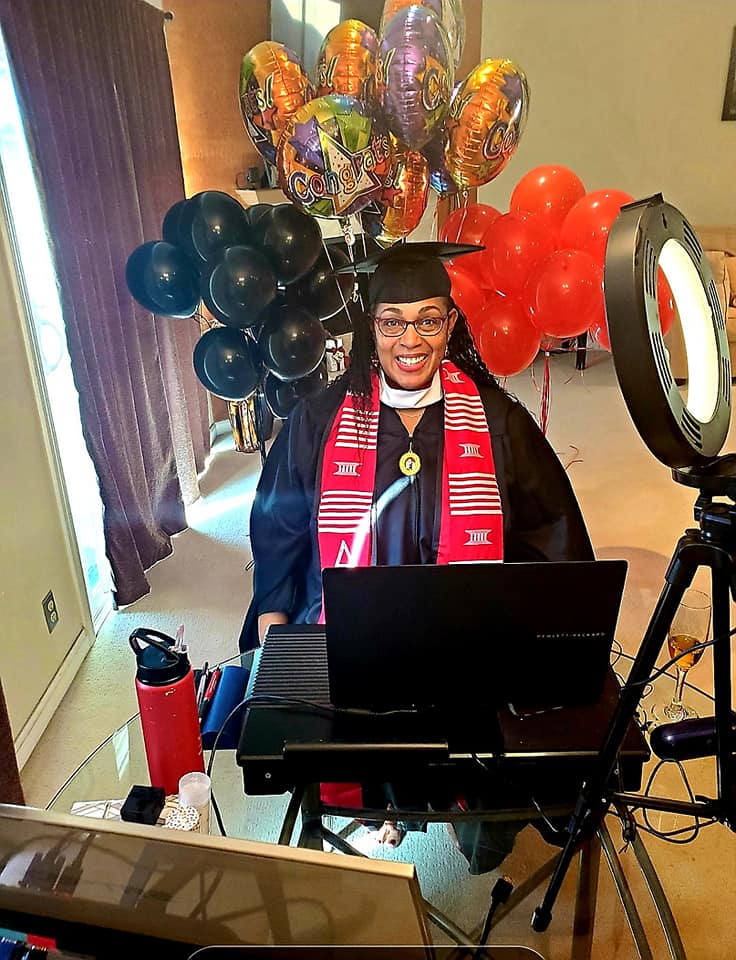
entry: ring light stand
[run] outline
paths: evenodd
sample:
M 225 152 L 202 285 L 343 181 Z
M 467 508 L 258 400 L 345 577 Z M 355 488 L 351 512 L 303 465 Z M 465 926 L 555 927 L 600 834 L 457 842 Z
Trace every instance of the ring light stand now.
M 680 212 L 657 196 L 623 207 L 611 230 L 607 247 L 604 284 L 608 325 L 617 376 L 632 419 L 650 451 L 672 470 L 674 481 L 699 490 L 694 512 L 698 527 L 686 530 L 678 543 L 665 576 L 665 584 L 611 721 L 591 777 L 583 786 L 568 827 L 568 838 L 541 904 L 534 912 L 531 926 L 538 931 L 547 929 L 562 882 L 581 841 L 600 830 L 609 807 L 615 807 L 635 836 L 632 808 L 650 809 L 716 820 L 736 830 L 736 742 L 731 723 L 730 598 L 736 599 L 736 456 L 718 456 L 729 429 L 731 397 L 731 374 L 725 325 L 710 270 L 695 232 Z M 717 785 L 717 797 L 688 802 L 617 792 L 612 788 L 620 749 L 684 593 L 701 566 L 711 570 Z M 663 341 L 657 303 L 657 275 L 661 266 L 672 289 L 681 318 L 690 375 L 686 402 L 673 379 Z M 685 957 L 673 919 L 660 911 L 671 957 Z

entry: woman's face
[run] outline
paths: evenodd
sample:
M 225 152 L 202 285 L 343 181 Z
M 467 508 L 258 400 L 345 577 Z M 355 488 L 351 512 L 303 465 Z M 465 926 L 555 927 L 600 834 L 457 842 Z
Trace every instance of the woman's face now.
M 445 354 L 448 340 L 457 319 L 457 313 L 446 297 L 436 297 L 410 303 L 399 304 L 379 303 L 374 310 L 374 332 L 379 363 L 390 386 L 407 390 L 417 390 L 429 385 Z

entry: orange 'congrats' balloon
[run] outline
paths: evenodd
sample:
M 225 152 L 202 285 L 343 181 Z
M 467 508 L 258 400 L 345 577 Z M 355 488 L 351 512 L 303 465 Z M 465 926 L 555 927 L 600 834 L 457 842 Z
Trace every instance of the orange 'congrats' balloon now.
M 445 149 L 446 166 L 456 183 L 463 189 L 483 185 L 498 176 L 510 159 L 522 135 L 528 111 L 529 91 L 525 74 L 509 59 L 488 59 L 479 64 L 454 91 L 446 124 Z
M 335 93 L 352 96 L 362 100 L 369 100 L 373 97 L 374 80 L 378 47 L 378 40 L 374 31 L 365 23 L 356 19 L 349 19 L 340 23 L 329 31 L 320 49 L 317 64 L 317 96 Z
M 276 160 L 276 151 L 281 133 L 296 110 L 314 97 L 314 90 L 297 55 L 283 44 L 271 41 L 264 41 L 255 45 L 243 58 L 240 76 L 240 108 L 247 131 L 256 148 L 266 160 L 273 164 Z
M 391 244 L 409 235 L 419 224 L 426 208 L 429 189 L 429 164 L 421 152 L 411 150 L 392 135 L 390 135 L 392 150 L 391 166 L 386 178 L 384 187 L 377 203 L 367 208 L 362 215 L 362 222 L 367 230 L 380 243 Z M 374 214 L 373 208 L 376 204 L 381 211 Z

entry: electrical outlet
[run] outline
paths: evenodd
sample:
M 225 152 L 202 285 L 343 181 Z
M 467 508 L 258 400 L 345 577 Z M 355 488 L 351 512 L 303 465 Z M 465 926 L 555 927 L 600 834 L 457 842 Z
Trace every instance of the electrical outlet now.
M 49 591 L 45 598 L 43 599 L 42 604 L 44 615 L 49 633 L 52 632 L 58 623 L 59 616 L 54 597 L 52 591 Z

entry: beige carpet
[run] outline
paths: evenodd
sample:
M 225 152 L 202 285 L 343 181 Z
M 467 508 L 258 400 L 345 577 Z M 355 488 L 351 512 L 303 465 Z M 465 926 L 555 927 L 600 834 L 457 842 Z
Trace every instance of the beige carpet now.
M 259 468 L 258 457 L 236 454 L 228 437 L 218 442 L 202 485 L 203 497 L 190 511 L 191 528 L 177 537 L 174 555 L 151 570 L 152 594 L 108 620 L 47 732 L 22 773 L 28 802 L 41 807 L 106 734 L 136 711 L 132 661 L 126 638 L 135 625 L 149 625 L 171 633 L 184 621 L 194 662 L 219 660 L 236 652 L 236 640 L 249 594 L 247 519 Z M 671 482 L 669 472 L 648 453 L 627 415 L 608 355 L 595 354 L 585 374 L 576 373 L 571 356 L 554 357 L 550 439 L 569 471 L 599 557 L 624 557 L 630 566 L 618 637 L 626 650 L 634 652 L 654 606 L 671 551 L 685 527 L 692 524 L 693 493 Z M 707 828 L 694 844 L 676 848 L 656 840 L 646 840 L 675 910 L 690 960 L 730 960 L 736 953 L 736 933 L 732 918 L 736 901 L 736 838 L 724 827 Z M 495 877 L 470 878 L 444 827 L 434 825 L 426 837 L 411 837 L 392 856 L 415 861 L 425 895 L 467 930 L 481 923 L 488 891 Z M 550 933 L 540 937 L 529 931 L 528 920 L 536 894 L 516 913 L 502 921 L 493 935 L 496 942 L 526 942 L 550 959 L 569 956 L 570 902 L 574 879 L 570 876 Z M 636 955 L 621 913 L 612 908 L 611 883 L 604 867 L 594 957 L 623 960 Z M 529 864 L 541 861 L 545 846 L 532 829 L 525 830 L 503 869 L 520 883 Z M 248 834 L 272 837 L 282 797 L 248 806 Z M 528 373 L 509 381 L 508 388 L 538 414 L 538 394 Z M 653 912 L 626 854 L 627 869 L 648 927 L 653 930 Z M 707 652 L 691 677 L 693 682 L 711 690 L 711 658 Z M 654 941 L 656 958 L 667 956 L 662 938 Z M 620 831 L 614 821 L 611 832 L 620 847 Z M 727 449 L 736 449 L 733 435 Z

